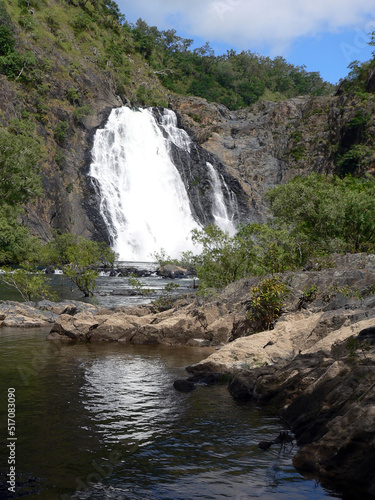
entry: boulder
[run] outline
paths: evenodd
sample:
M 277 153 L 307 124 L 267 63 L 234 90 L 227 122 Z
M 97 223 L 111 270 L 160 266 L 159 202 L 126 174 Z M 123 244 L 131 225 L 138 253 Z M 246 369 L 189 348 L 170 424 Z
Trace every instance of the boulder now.
M 99 324 L 93 315 L 85 312 L 81 312 L 72 317 L 70 314 L 61 314 L 58 319 L 54 324 L 47 338 L 51 340 L 61 339 L 68 340 L 89 340 L 93 330 L 99 326 Z
M 173 385 L 175 389 L 181 392 L 190 392 L 197 388 L 196 387 L 194 383 L 190 381 L 183 379 L 175 380 Z
M 189 274 L 187 270 L 179 266 L 171 264 L 167 264 L 163 266 L 162 266 L 157 269 L 157 274 L 160 276 L 167 278 L 183 278 L 187 276 Z
M 12 301 L 0 301 L 0 327 L 42 327 L 47 326 L 54 322 L 58 315 L 50 311 L 42 310 L 32 303 L 24 303 Z

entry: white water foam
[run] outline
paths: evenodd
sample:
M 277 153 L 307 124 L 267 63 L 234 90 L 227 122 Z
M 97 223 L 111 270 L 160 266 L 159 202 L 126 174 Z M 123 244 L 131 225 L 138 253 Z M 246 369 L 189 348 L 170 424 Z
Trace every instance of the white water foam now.
M 100 209 L 113 242 L 113 248 L 119 255 L 119 260 L 140 261 L 151 261 L 153 253 L 164 249 L 171 257 L 176 257 L 183 251 L 195 249 L 189 237 L 192 229 L 201 227 L 193 218 L 187 193 L 179 172 L 170 159 L 169 150 L 170 140 L 180 148 L 188 150 L 190 142 L 188 135 L 182 130 L 177 128 L 174 113 L 168 109 L 164 111 L 162 125 L 169 137 L 165 138 L 150 109 L 132 110 L 126 107 L 113 109 L 104 128 L 97 130 L 94 141 L 90 174 L 99 184 L 101 202 Z
M 182 251 L 197 251 L 190 238 L 191 230 L 202 227 L 193 217 L 187 192 L 181 177 L 171 158 L 170 151 L 172 143 L 183 151 L 190 152 L 191 140 L 187 133 L 177 126 L 177 117 L 172 110 L 164 109 L 158 125 L 151 108 L 134 110 L 127 107 L 113 109 L 104 128 L 97 130 L 94 141 L 90 174 L 97 181 L 100 197 L 100 210 L 109 232 L 113 248 L 118 254 L 121 261 L 153 261 L 153 254 L 163 249 L 172 257 L 178 257 Z M 215 223 L 222 229 L 234 235 L 235 231 L 233 219 L 237 209 L 236 198 L 211 164 L 207 162 L 213 193 L 212 204 Z M 226 206 L 223 189 L 227 191 L 229 206 Z
M 213 197 L 212 201 L 213 205 L 213 209 L 212 213 L 215 221 L 215 224 L 223 230 L 228 232 L 231 235 L 235 235 L 236 229 L 234 222 L 234 215 L 238 212 L 237 201 L 235 197 L 226 184 L 224 179 L 215 169 L 211 163 L 207 162 L 206 164 L 210 175 L 213 192 Z M 229 206 L 225 202 L 223 188 L 226 189 L 229 200 Z

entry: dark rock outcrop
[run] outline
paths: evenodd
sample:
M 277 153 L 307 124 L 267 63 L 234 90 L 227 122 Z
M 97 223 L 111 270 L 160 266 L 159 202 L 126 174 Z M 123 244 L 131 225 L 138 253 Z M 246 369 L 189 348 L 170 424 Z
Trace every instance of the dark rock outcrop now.
M 369 350 L 360 335 L 352 338 L 355 343 L 351 349 L 347 340 L 334 346 L 329 357 L 321 352 L 305 355 L 299 355 L 289 363 L 281 362 L 272 366 L 259 368 L 240 374 L 229 385 L 230 393 L 237 399 L 252 399 L 269 404 L 280 409 L 281 415 L 296 437 L 299 448 L 293 460 L 295 467 L 303 473 L 318 477 L 324 485 L 333 486 L 357 493 L 357 498 L 367 498 L 366 495 L 375 495 L 375 477 L 373 473 L 373 462 L 375 458 L 375 349 L 373 345 Z
M 194 383 L 190 381 L 183 379 L 179 379 L 175 381 L 174 381 L 173 385 L 175 389 L 181 392 L 190 392 L 197 388 L 196 387 Z

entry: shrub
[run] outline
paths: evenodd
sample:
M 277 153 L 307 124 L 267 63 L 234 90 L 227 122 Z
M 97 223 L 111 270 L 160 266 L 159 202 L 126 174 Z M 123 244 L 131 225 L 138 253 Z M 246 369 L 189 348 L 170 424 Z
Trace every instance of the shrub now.
M 67 137 L 68 125 L 67 121 L 62 121 L 57 125 L 55 129 L 54 136 L 55 139 L 58 144 L 62 145 L 64 144 Z
M 91 110 L 91 106 L 89 105 L 85 105 L 75 109 L 73 113 L 73 117 L 76 122 L 80 122 L 83 118 L 89 114 L 90 114 Z
M 8 54 L 9 53 L 14 51 L 15 41 L 15 39 L 12 31 L 9 26 L 4 25 L 0 25 L 0 56 L 3 56 Z
M 81 12 L 74 16 L 74 17 L 69 23 L 72 27 L 76 35 L 83 31 L 88 29 L 89 28 L 91 24 L 91 20 L 89 15 L 82 12 Z
M 342 179 L 335 176 L 327 176 L 316 174 L 312 174 L 306 178 L 296 177 L 287 184 L 271 189 L 266 195 L 277 224 L 284 223 L 289 229 L 292 238 L 303 241 L 306 249 L 310 256 L 340 251 L 347 252 L 362 252 L 372 251 L 375 246 L 375 205 L 373 201 L 375 194 L 375 179 L 371 177 L 365 179 L 348 176 Z
M 107 266 L 113 265 L 116 257 L 116 253 L 103 243 L 98 243 L 81 237 L 77 237 L 69 233 L 56 234 L 54 240 L 43 247 L 42 256 L 43 263 L 61 266 L 64 273 L 70 280 L 86 297 L 94 295 L 98 273 L 93 267 L 104 263 Z
M 67 99 L 73 104 L 79 103 L 81 99 L 81 95 L 79 91 L 75 88 L 72 87 L 67 90 L 66 95 Z
M 34 298 L 49 298 L 55 299 L 55 296 L 48 285 L 46 275 L 41 271 L 36 270 L 28 263 L 24 263 L 21 268 L 14 270 L 5 269 L 5 273 L 0 275 L 0 281 L 9 287 L 14 288 L 17 290 L 25 301 L 30 301 Z
M 257 286 L 250 287 L 250 298 L 247 307 L 248 310 L 247 315 L 249 320 L 255 324 L 255 331 L 259 332 L 260 331 L 272 329 L 276 321 L 281 314 L 284 301 L 287 297 L 290 291 L 288 286 L 278 277 L 273 276 L 273 277 L 263 279 Z

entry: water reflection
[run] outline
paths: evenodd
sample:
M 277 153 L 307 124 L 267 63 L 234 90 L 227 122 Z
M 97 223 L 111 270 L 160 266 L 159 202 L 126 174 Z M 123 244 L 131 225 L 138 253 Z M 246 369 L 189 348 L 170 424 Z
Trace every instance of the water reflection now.
M 289 447 L 273 447 L 266 452 L 258 449 L 257 442 L 274 438 L 281 429 L 280 422 L 253 405 L 236 403 L 230 396 L 225 386 L 199 387 L 190 394 L 179 393 L 173 389 L 173 380 L 185 376 L 184 367 L 205 357 L 208 351 L 200 349 L 156 346 L 131 346 L 115 343 L 81 343 L 45 342 L 46 331 L 0 329 L 0 421 L 3 426 L 6 416 L 5 396 L 8 387 L 16 387 L 17 409 L 17 494 L 32 500 L 103 499 L 136 500 L 141 499 L 238 499 L 261 498 L 293 500 L 331 498 L 326 492 L 312 481 L 305 480 L 292 467 L 291 460 L 294 450 Z M 2 446 L 0 450 L 0 473 L 4 479 L 7 470 L 6 449 Z M 0 485 L 0 498 L 8 498 L 4 481 Z M 5 426 L 0 428 L 3 443 Z
M 170 375 L 166 370 L 160 357 L 142 356 L 138 354 L 126 353 L 121 358 L 110 356 L 96 361 L 85 369 L 85 384 L 81 389 L 80 394 L 84 408 L 92 415 L 92 421 L 96 423 L 98 432 L 105 442 L 118 442 L 122 440 L 126 440 L 143 445 L 151 443 L 160 432 L 166 432 L 178 414 L 178 402 L 173 388 L 170 383 Z

